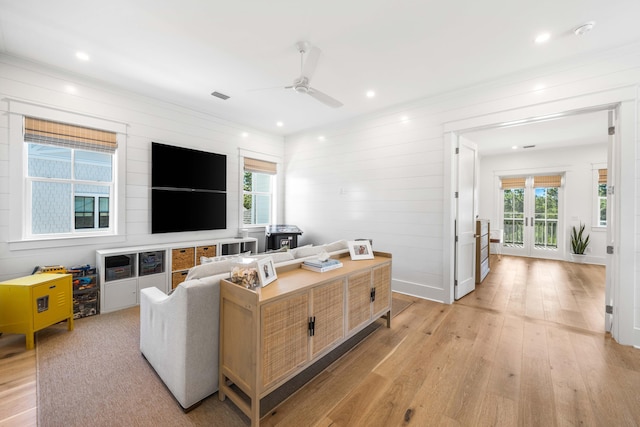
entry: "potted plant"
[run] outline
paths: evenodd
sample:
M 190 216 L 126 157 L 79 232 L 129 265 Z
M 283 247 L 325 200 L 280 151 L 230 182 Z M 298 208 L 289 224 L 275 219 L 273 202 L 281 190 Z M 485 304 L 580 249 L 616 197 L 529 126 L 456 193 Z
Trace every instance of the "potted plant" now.
M 579 255 L 574 259 L 581 259 L 580 255 L 584 256 L 587 248 L 590 242 L 590 235 L 585 233 L 586 224 L 580 224 L 580 228 L 572 227 L 571 238 L 571 247 L 573 255 Z

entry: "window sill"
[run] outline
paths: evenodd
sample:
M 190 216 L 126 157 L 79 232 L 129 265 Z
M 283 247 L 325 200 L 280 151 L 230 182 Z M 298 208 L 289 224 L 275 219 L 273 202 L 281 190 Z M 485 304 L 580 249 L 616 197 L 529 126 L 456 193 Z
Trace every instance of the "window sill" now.
M 9 249 L 11 251 L 30 250 L 61 247 L 68 247 L 86 245 L 99 244 L 120 243 L 126 241 L 125 236 L 115 235 L 108 236 L 84 236 L 46 239 L 35 239 L 16 241 L 12 241 L 8 243 Z

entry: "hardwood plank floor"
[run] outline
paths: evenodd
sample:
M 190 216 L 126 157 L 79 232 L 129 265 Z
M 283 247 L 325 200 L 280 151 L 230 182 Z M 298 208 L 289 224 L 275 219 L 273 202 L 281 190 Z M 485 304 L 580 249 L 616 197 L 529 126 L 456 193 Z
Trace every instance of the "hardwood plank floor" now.
M 264 418 L 260 424 L 267 426 L 516 426 L 605 425 L 628 426 L 640 425 L 640 350 L 619 345 L 604 333 L 604 267 L 553 261 L 502 256 L 502 260 L 492 259 L 492 270 L 482 284 L 455 304 L 445 305 L 401 295 L 395 296 L 415 302 L 393 319 L 392 329 L 380 328 Z M 24 336 L 0 336 L 0 426 L 36 425 L 35 351 L 24 350 Z

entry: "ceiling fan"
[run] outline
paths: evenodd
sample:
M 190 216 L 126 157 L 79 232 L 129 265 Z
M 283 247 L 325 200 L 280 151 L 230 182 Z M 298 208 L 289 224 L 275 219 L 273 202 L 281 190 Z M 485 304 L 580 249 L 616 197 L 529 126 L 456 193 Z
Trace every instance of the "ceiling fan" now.
M 310 81 L 316 68 L 317 62 L 321 52 L 317 47 L 311 46 L 309 42 L 302 41 L 295 44 L 301 56 L 301 72 L 299 77 L 294 80 L 292 85 L 286 86 L 283 89 L 293 89 L 296 93 L 309 95 L 315 99 L 332 108 L 338 108 L 344 105 L 341 102 L 330 96 L 310 86 Z M 306 62 L 304 59 L 305 54 L 307 54 Z

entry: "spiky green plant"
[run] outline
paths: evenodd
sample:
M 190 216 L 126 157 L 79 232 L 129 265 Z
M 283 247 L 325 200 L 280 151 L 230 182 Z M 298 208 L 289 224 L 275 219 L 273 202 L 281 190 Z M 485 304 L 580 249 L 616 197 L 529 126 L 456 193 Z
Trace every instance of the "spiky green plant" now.
M 572 227 L 571 240 L 571 247 L 574 254 L 584 254 L 589 244 L 590 240 L 590 234 L 584 234 L 586 224 L 581 224 L 579 230 L 574 226 Z

